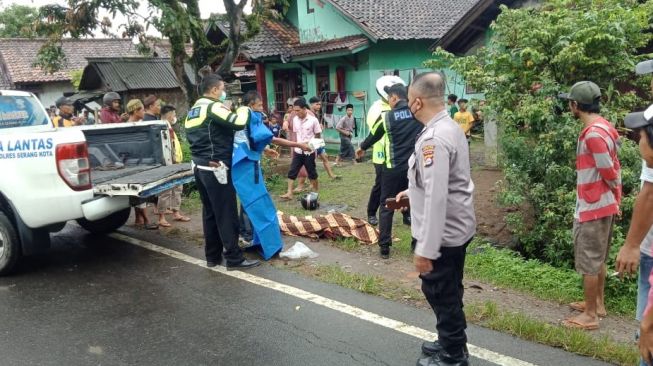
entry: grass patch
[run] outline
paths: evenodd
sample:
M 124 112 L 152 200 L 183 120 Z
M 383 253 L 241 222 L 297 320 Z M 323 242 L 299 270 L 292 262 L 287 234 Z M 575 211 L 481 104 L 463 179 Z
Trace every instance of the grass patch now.
M 380 295 L 384 288 L 384 280 L 378 276 L 371 276 L 352 273 L 344 271 L 341 267 L 333 265 L 327 265 L 323 266 L 314 266 L 312 276 L 324 282 L 338 285 L 347 288 L 356 290 L 367 294 Z
M 188 213 L 192 213 L 200 211 L 202 208 L 202 203 L 199 194 L 198 190 L 192 190 L 186 195 L 182 197 L 181 208 L 182 211 Z
M 615 342 L 606 337 L 598 339 L 584 331 L 575 329 L 569 329 L 562 326 L 554 325 L 533 319 L 521 313 L 515 312 L 507 312 L 500 310 L 493 302 L 487 302 L 483 304 L 473 304 L 465 307 L 466 316 L 468 321 L 488 328 L 510 334 L 526 340 L 536 342 L 563 349 L 567 351 L 621 365 L 634 365 L 638 363 L 639 353 L 634 345 Z
M 495 248 L 476 239 L 469 248 L 466 260 L 465 274 L 472 278 L 499 286 L 510 288 L 528 293 L 542 299 L 556 301 L 560 303 L 567 303 L 583 299 L 582 279 L 579 274 L 571 270 L 554 267 L 537 260 L 526 260 L 513 251 Z M 634 314 L 636 306 L 636 283 L 633 289 L 632 280 L 621 281 L 609 276 L 606 286 L 606 306 L 610 312 L 621 314 Z
M 337 247 L 343 250 L 350 252 L 355 252 L 361 249 L 361 244 L 354 238 L 343 238 L 330 242 L 332 243 Z
M 342 287 L 377 296 L 392 300 L 424 300 L 420 291 L 411 288 L 407 288 L 398 283 L 386 280 L 379 276 L 369 275 L 349 272 L 337 265 L 313 265 L 309 266 L 302 266 L 291 268 L 290 269 L 326 283 L 334 284 Z

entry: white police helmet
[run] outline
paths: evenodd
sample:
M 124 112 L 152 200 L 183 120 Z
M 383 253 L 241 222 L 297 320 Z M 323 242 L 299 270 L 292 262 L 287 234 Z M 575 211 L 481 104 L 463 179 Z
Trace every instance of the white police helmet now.
M 396 84 L 400 84 L 406 86 L 406 82 L 398 76 L 392 75 L 385 75 L 376 80 L 376 88 L 377 92 L 383 100 L 387 101 L 388 95 L 386 89 Z

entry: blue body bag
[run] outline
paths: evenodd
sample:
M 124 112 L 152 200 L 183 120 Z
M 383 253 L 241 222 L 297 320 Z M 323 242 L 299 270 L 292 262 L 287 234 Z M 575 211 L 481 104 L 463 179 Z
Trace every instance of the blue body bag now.
M 252 224 L 253 244 L 260 247 L 261 253 L 265 260 L 269 260 L 283 248 L 283 243 L 276 208 L 267 190 L 261 168 L 260 163 L 262 153 L 273 137 L 272 133 L 262 122 L 262 115 L 258 112 L 253 112 L 248 127 L 248 135 L 249 145 L 245 142 L 239 143 L 234 150 L 232 164 L 232 179 L 241 204 Z

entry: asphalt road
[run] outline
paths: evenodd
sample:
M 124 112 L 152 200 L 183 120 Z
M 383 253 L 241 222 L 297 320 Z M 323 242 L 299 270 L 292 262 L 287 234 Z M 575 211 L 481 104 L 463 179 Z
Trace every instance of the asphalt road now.
M 51 253 L 26 259 L 16 276 L 0 278 L 0 365 L 335 365 L 414 365 L 419 355 L 420 339 L 267 287 L 254 284 L 115 239 L 88 235 L 83 230 L 69 225 L 64 231 L 54 236 L 54 248 Z M 431 312 L 306 279 L 294 274 L 264 265 L 247 273 L 291 286 L 421 328 L 434 332 L 434 316 Z M 471 344 L 536 365 L 606 365 L 599 362 L 481 328 L 470 326 L 467 333 Z M 196 246 L 146 233 L 126 230 L 122 233 L 202 259 L 202 249 Z M 482 359 L 473 358 L 472 365 L 494 365 Z

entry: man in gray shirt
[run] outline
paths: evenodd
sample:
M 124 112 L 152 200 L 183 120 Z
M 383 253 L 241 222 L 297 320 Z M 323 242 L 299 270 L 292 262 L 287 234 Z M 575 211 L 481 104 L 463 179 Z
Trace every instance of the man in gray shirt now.
M 409 162 L 409 189 L 396 196 L 398 202 L 407 195 L 410 201 L 412 221 L 411 228 L 414 247 L 414 263 L 422 281 L 422 291 L 435 313 L 437 320 L 438 341 L 424 343 L 421 350 L 428 356 L 419 360 L 417 365 L 449 365 L 468 366 L 468 359 L 465 316 L 463 312 L 463 270 L 467 246 L 475 234 L 476 224 L 472 198 L 474 186 L 471 180 L 468 145 L 464 133 L 450 117 L 444 105 L 445 82 L 442 74 L 430 72 L 417 75 L 409 89 L 408 96 L 410 109 L 415 118 L 425 126 L 417 139 L 414 152 Z
M 337 157 L 335 163 L 337 164 L 341 161 L 350 161 L 354 159 L 354 149 L 351 140 L 354 132 L 355 124 L 355 120 L 353 116 L 353 105 L 349 103 L 346 107 L 346 116 L 343 116 L 336 125 L 336 130 L 339 132 L 341 144 L 340 149 L 340 153 Z

